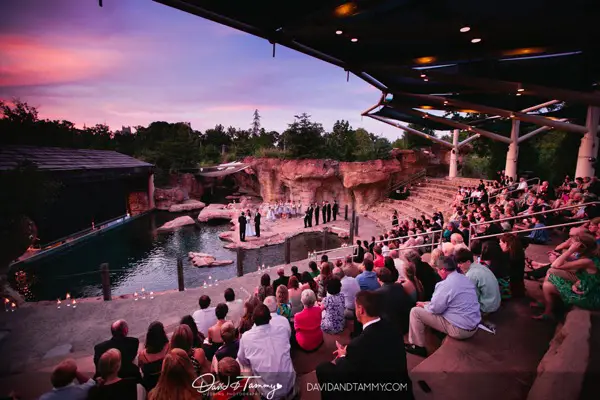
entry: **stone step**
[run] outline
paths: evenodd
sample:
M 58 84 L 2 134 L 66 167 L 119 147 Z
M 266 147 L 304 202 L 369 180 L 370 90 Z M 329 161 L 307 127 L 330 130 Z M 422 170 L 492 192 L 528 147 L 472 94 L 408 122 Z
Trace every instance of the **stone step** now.
M 442 185 L 435 183 L 427 183 L 417 188 L 419 189 L 423 189 L 425 188 L 437 191 L 442 193 L 448 196 L 453 196 L 457 193 L 457 189 L 443 185 Z
M 422 188 L 414 191 L 411 193 L 411 197 L 413 196 L 417 198 L 420 198 L 435 201 L 445 205 L 445 206 L 449 208 L 454 199 L 454 196 L 450 196 L 436 192 L 426 188 Z

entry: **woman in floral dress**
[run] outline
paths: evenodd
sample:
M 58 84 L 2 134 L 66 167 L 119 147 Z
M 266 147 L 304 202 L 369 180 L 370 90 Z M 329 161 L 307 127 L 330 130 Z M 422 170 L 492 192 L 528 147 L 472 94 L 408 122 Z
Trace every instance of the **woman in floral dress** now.
M 543 306 L 545 311 L 534 319 L 553 319 L 552 310 L 557 296 L 567 305 L 571 305 L 590 310 L 600 310 L 600 256 L 594 236 L 587 234 L 579 234 L 573 238 L 573 242 L 567 251 L 566 251 L 553 262 L 543 286 L 544 303 L 532 303 L 533 306 Z M 576 253 L 580 254 L 578 258 L 572 261 L 568 261 Z
M 341 292 L 341 284 L 340 280 L 336 278 L 333 278 L 327 281 L 327 290 L 328 296 L 324 298 L 321 304 L 322 312 L 321 330 L 325 333 L 332 334 L 339 334 L 344 330 L 346 321 L 344 316 L 345 304 L 344 296 Z

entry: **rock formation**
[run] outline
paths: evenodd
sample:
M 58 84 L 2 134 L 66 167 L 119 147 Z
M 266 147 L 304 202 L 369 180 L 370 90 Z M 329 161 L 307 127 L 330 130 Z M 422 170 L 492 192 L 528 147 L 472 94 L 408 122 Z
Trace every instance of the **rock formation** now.
M 195 200 L 189 199 L 191 200 L 187 200 L 180 204 L 175 204 L 169 207 L 168 211 L 171 212 L 182 212 L 186 211 L 199 210 L 205 207 L 205 203 L 201 202 L 202 201 Z
M 193 218 L 189 216 L 182 216 L 177 218 L 176 218 L 166 223 L 157 229 L 160 232 L 166 232 L 174 230 L 183 226 L 196 224 Z
M 209 254 L 196 252 L 189 252 L 188 255 L 193 265 L 199 268 L 206 267 L 212 267 L 229 265 L 233 263 L 233 260 L 218 260 L 213 256 Z
M 201 211 L 198 217 L 198 222 L 206 222 L 212 219 L 224 219 L 231 220 L 237 215 L 237 211 L 232 208 L 227 208 L 227 205 L 214 203 L 207 206 Z
M 234 176 L 242 193 L 259 193 L 266 203 L 284 200 L 300 201 L 304 203 L 338 200 L 343 210 L 344 205 L 351 205 L 352 196 L 356 201 L 356 210 L 361 211 L 385 197 L 389 186 L 418 171 L 425 167 L 428 162 L 418 152 L 406 151 L 396 158 L 385 160 L 375 160 L 364 162 L 340 162 L 332 160 L 315 159 L 299 160 L 283 160 L 272 158 L 247 158 L 242 162 L 249 163 L 251 167 Z
M 155 200 L 156 208 L 160 210 L 169 210 L 174 205 L 179 205 L 190 200 L 190 198 L 194 198 L 199 199 L 204 193 L 202 184 L 198 182 L 193 174 L 187 173 L 183 174 L 173 174 L 170 178 L 170 188 L 155 188 Z M 172 212 L 186 211 L 189 209 L 184 207 L 183 209 L 174 208 L 176 209 Z M 191 209 L 198 209 L 203 207 L 193 208 Z

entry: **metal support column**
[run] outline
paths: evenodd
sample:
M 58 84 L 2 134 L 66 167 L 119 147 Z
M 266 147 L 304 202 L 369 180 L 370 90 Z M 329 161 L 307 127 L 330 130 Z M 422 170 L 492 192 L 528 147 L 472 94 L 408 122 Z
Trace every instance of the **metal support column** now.
M 575 177 L 593 177 L 595 173 L 595 168 L 594 166 L 597 161 L 598 153 L 598 140 L 597 133 L 600 114 L 600 108 L 591 106 L 589 106 L 588 110 L 586 123 L 587 131 L 581 140 L 578 156 Z
M 459 149 L 458 145 L 459 133 L 459 129 L 455 129 L 453 132 L 453 147 L 451 151 L 450 159 L 449 172 L 449 178 L 451 179 L 456 178 L 457 174 L 458 164 L 457 166 Z
M 505 175 L 512 178 L 516 180 L 517 178 L 518 147 L 518 141 L 520 125 L 520 120 L 513 119 L 512 123 L 511 136 L 511 142 L 510 142 L 507 154 L 505 168 Z

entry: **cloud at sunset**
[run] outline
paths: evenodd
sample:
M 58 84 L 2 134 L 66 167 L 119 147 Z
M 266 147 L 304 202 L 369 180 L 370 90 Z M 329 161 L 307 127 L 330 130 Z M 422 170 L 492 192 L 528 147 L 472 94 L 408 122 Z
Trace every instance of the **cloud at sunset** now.
M 45 0 L 0 1 L 0 99 L 19 98 L 39 108 L 40 117 L 72 120 L 78 126 L 107 122 L 114 130 L 124 126 L 144 125 L 156 120 L 191 122 L 195 129 L 204 130 L 218 124 L 249 127 L 254 109 L 259 109 L 265 129 L 283 131 L 295 116 L 305 111 L 329 130 L 337 119 L 348 119 L 354 127 L 363 127 L 393 140 L 402 134 L 393 128 L 359 115 L 379 99 L 379 91 L 352 75 L 348 83 L 344 70 L 280 46 L 276 58 L 272 57 L 272 47 L 267 41 L 148 0 L 106 0 L 102 9 L 93 1 Z

